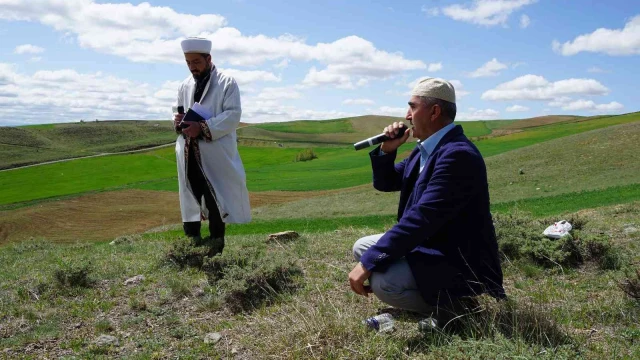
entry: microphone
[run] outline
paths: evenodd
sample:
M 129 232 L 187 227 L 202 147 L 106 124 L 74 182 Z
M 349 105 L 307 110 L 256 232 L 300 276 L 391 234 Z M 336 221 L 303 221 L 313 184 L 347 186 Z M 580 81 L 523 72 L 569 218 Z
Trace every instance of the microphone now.
M 365 148 L 371 146 L 378 144 L 390 139 L 392 139 L 388 137 L 383 133 L 373 137 L 363 140 L 354 144 L 355 150 L 360 150 Z M 398 133 L 395 138 L 402 137 L 408 128 L 405 126 L 403 126 L 398 129 Z

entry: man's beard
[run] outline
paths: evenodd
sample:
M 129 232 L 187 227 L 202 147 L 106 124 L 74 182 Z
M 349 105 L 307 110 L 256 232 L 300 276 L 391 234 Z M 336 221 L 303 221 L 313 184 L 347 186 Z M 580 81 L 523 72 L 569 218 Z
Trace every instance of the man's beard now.
M 211 65 L 209 64 L 204 70 L 196 74 L 195 75 L 192 71 L 192 74 L 195 80 L 198 81 L 204 79 L 207 75 L 207 74 L 211 72 Z

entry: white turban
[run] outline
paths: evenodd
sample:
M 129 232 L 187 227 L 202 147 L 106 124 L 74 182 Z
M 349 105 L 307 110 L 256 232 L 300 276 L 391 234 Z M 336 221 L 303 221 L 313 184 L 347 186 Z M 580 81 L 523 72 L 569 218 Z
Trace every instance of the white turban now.
M 199 53 L 210 54 L 212 46 L 211 41 L 206 39 L 200 38 L 187 38 L 181 42 L 183 53 Z
M 412 96 L 418 96 L 429 97 L 444 100 L 456 104 L 455 90 L 452 84 L 443 79 L 437 78 L 424 78 L 419 80 L 417 84 L 414 87 L 411 93 Z

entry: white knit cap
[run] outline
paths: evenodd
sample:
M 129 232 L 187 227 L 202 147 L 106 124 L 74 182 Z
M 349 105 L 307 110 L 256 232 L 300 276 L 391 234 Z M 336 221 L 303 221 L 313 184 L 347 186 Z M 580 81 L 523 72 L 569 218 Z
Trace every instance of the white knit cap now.
M 184 53 L 199 53 L 210 54 L 212 46 L 212 41 L 202 38 L 192 38 L 194 37 L 185 39 L 181 42 L 181 46 Z
M 456 101 L 455 90 L 451 83 L 441 78 L 427 78 L 429 77 L 420 79 L 413 89 L 411 93 L 412 96 L 419 96 L 435 98 L 447 101 L 455 104 Z

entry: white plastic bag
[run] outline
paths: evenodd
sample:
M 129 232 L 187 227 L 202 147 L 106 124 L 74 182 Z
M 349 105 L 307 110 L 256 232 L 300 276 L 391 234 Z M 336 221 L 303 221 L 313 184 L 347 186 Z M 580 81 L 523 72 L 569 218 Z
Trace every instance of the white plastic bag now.
M 546 237 L 557 239 L 561 238 L 569 234 L 572 229 L 572 225 L 564 219 L 560 221 L 555 223 L 546 228 L 543 233 Z

